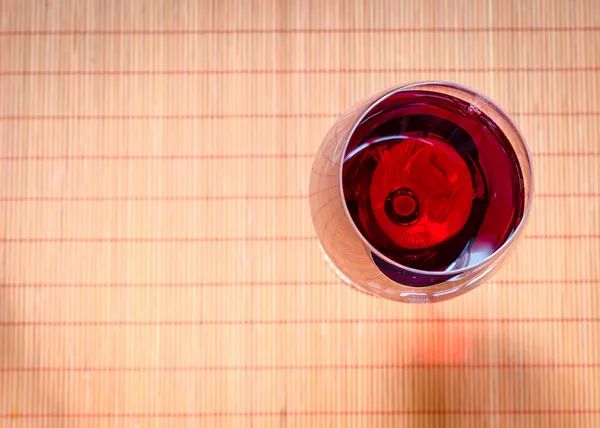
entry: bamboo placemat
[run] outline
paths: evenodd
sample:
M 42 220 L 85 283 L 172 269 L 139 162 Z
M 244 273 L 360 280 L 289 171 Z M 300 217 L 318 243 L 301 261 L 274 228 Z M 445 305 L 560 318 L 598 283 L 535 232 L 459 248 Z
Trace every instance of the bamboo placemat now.
M 316 1 L 0 0 L 0 278 L 0 427 L 600 427 L 600 223 L 600 2 L 582 1 Z M 311 224 L 306 195 L 312 156 L 335 117 L 367 94 L 392 85 L 428 79 L 458 81 L 485 93 L 513 114 L 534 151 L 537 196 L 527 234 L 513 258 L 491 282 L 456 300 L 432 306 L 404 305 L 369 297 L 340 284 L 321 257 Z

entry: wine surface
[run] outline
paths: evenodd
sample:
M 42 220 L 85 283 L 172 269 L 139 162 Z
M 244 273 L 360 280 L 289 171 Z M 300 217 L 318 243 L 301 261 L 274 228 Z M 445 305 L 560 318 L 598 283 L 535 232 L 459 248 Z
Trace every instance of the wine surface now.
M 474 265 L 494 253 L 514 232 L 524 215 L 524 188 L 522 172 L 515 152 L 509 140 L 495 123 L 486 115 L 466 102 L 455 97 L 426 91 L 404 91 L 392 95 L 373 108 L 354 131 L 345 153 L 342 175 L 344 197 L 349 213 L 361 233 L 372 246 L 392 260 L 411 268 L 441 273 Z M 390 266 L 374 255 L 375 261 L 386 274 Z

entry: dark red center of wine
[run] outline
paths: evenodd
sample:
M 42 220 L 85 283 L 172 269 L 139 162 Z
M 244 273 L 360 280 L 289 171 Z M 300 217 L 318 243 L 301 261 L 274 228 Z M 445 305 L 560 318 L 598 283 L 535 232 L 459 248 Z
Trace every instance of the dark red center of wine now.
M 471 209 L 473 193 L 469 169 L 458 153 L 441 138 L 429 133 L 427 138 L 388 139 L 388 143 L 394 141 L 394 145 L 383 153 L 371 177 L 369 200 L 370 207 L 379 225 L 398 246 L 415 249 L 430 247 L 444 241 L 458 233 L 466 223 Z M 392 210 L 387 208 L 390 203 Z
M 386 200 L 386 213 L 391 220 L 397 223 L 409 223 L 418 218 L 419 211 L 418 210 L 418 202 L 413 192 L 409 189 L 405 188 L 397 189 L 389 194 Z
M 413 196 L 407 195 L 399 195 L 394 198 L 393 202 L 393 206 L 395 211 L 399 216 L 408 217 L 412 215 L 416 214 L 417 202 Z

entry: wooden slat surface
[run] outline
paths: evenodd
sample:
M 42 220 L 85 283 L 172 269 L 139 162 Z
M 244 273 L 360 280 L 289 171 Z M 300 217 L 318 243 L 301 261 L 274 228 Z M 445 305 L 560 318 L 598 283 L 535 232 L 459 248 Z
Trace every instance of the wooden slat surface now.
M 0 426 L 13 427 L 594 427 L 600 426 L 600 5 L 596 0 L 393 1 L 238 0 L 0 0 Z M 432 306 L 411 306 L 371 298 L 340 284 L 322 260 L 310 221 L 307 196 L 312 157 L 335 118 L 362 97 L 387 86 L 428 79 L 457 81 L 487 94 L 513 114 L 534 152 L 537 196 L 526 235 L 514 257 L 491 282 L 460 298 Z

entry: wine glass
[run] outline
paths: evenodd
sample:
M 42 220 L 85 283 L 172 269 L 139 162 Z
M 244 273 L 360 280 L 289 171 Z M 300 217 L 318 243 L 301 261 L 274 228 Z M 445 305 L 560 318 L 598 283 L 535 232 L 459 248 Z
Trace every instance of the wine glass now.
M 326 135 L 315 157 L 311 172 L 309 200 L 312 219 L 325 259 L 343 281 L 367 293 L 402 302 L 423 303 L 446 300 L 471 290 L 492 276 L 513 250 L 522 234 L 530 208 L 533 191 L 532 159 L 524 138 L 509 116 L 490 100 L 473 90 L 457 84 L 442 82 L 422 82 L 384 90 L 365 98 L 340 117 Z

